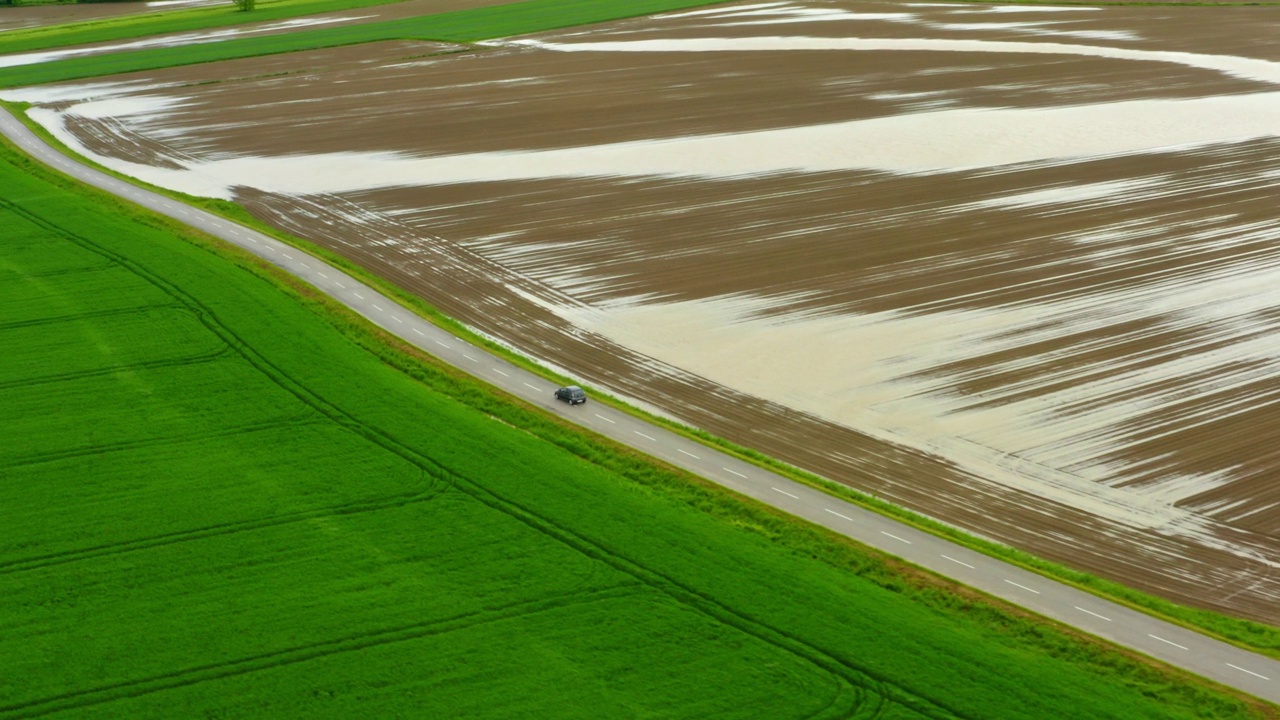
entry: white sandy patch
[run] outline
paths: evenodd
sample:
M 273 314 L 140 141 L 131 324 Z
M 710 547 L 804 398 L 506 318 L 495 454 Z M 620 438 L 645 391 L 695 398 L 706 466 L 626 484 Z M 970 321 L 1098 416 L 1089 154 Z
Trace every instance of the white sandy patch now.
M 726 23 L 717 23 L 715 27 L 754 26 L 819 22 L 840 21 L 909 21 L 914 19 L 913 15 L 902 13 L 853 13 L 845 11 L 829 11 L 824 13 L 818 13 L 806 14 L 760 20 L 742 21 Z
M 1257 333 L 1264 321 L 1252 311 L 1280 304 L 1280 263 L 1273 259 L 1253 269 L 1202 273 L 1192 285 L 1179 278 L 1106 294 L 1039 303 L 915 314 L 898 312 L 829 316 L 802 313 L 776 314 L 791 298 L 726 297 L 663 304 L 647 298 L 592 307 L 551 308 L 568 320 L 643 353 L 726 385 L 952 461 L 983 479 L 1077 507 L 1131 527 L 1156 528 L 1230 550 L 1212 533 L 1212 522 L 1174 504 L 1231 481 L 1231 468 L 1203 475 L 1173 474 L 1129 487 L 1114 486 L 1128 475 L 1113 459 L 1130 444 L 1160 433 L 1148 420 L 1162 410 L 1166 422 L 1183 429 L 1258 407 L 1255 398 L 1238 405 L 1219 402 L 1208 416 L 1166 414 L 1172 405 L 1274 377 L 1280 370 L 1280 345 Z M 1225 350 L 1197 353 L 1186 347 L 1158 350 L 1153 362 L 1128 367 L 1123 363 L 1039 373 L 1029 386 L 997 387 L 974 397 L 955 393 L 955 377 L 935 369 L 998 354 L 1062 335 L 1111 327 L 1142 318 L 1169 318 L 1173 310 L 1186 328 L 1215 328 L 1234 341 Z M 1031 356 L 1008 362 L 1054 365 L 1051 357 Z M 1270 229 L 1240 230 L 1240 235 L 1254 242 Z M 1119 332 L 1113 342 L 1131 339 Z
M 1132 193 L 1136 190 L 1159 187 L 1160 179 L 1145 178 L 1137 179 L 1061 186 L 983 200 L 970 204 L 974 208 L 989 208 L 993 207 L 1019 209 L 1057 205 L 1077 205 L 1084 202 L 1103 199 L 1115 199 L 1118 203 L 1132 197 Z
M 1040 28 L 1057 24 L 1057 22 L 1012 21 L 1007 22 L 935 23 L 928 23 L 929 27 L 946 30 L 975 30 L 979 31 L 996 30 L 1018 30 L 1032 28 Z
M 689 11 L 685 11 L 656 15 L 653 19 L 680 19 L 692 17 L 732 17 L 761 10 L 771 11 L 794 7 L 797 7 L 787 2 L 771 2 L 765 3 L 746 4 Z
M 1004 13 L 1026 13 L 1049 12 L 1067 12 L 1096 11 L 1100 9 L 1096 7 L 1062 6 L 1020 5 L 1012 6 L 996 6 L 985 8 L 985 12 Z
M 509 44 L 565 52 L 634 52 L 639 53 L 809 51 L 907 51 L 985 53 L 1016 53 L 1089 56 L 1121 60 L 1163 62 L 1216 71 L 1237 78 L 1280 85 L 1280 63 L 1260 59 L 1173 51 L 1160 51 L 1060 43 L 920 38 L 915 39 L 790 37 L 780 37 L 696 38 L 563 43 L 531 40 L 495 41 L 489 44 Z
M 1280 135 L 1280 92 L 1256 94 L 1173 100 L 1142 100 L 1091 105 L 1024 109 L 951 109 L 804 127 L 533 151 L 488 152 L 419 158 L 395 152 L 351 152 L 288 156 L 212 158 L 186 164 L 186 169 L 153 168 L 112 158 L 87 149 L 64 126 L 68 116 L 106 117 L 139 113 L 154 116 L 181 103 L 181 99 L 95 99 L 59 113 L 34 108 L 30 115 L 71 147 L 108 167 L 163 187 L 201 196 L 229 199 L 240 185 L 280 194 L 307 195 L 399 187 L 548 179 L 650 177 L 716 180 L 771 174 L 861 170 L 909 174 L 957 171 L 1024 163 L 1053 162 L 1166 150 Z M 40 91 L 4 91 L 4 99 L 30 98 Z
M 962 23 L 952 22 L 948 23 L 926 22 L 921 23 L 930 28 L 953 31 L 1005 31 L 1045 37 L 1060 37 L 1096 40 L 1131 41 L 1142 39 L 1132 31 L 1118 30 L 1084 30 L 1063 28 L 1059 26 L 1075 21 L 1021 21 L 1019 22 L 980 22 Z
M 786 3 L 769 3 L 765 4 L 741 5 L 658 16 L 654 19 L 681 19 L 696 18 L 709 21 L 710 26 L 721 27 L 843 21 L 885 21 L 912 22 L 917 18 L 912 13 L 892 12 L 858 12 L 829 7 L 816 8 Z M 725 20 L 733 20 L 736 22 L 721 22 Z
M 83 118 L 97 119 L 131 117 L 137 119 L 153 118 L 170 112 L 187 104 L 190 100 L 182 97 L 155 95 L 132 95 L 124 97 L 113 97 L 76 104 L 74 115 Z
M 35 104 L 50 104 L 70 102 L 81 102 L 133 95 L 172 86 L 172 82 L 165 84 L 130 82 L 102 82 L 95 83 L 35 86 L 0 90 L 0 99 L 13 102 L 21 102 Z
M 772 174 L 862 170 L 908 174 L 967 170 L 1022 163 L 1058 162 L 1105 156 L 1160 151 L 1280 135 L 1280 92 L 1179 100 L 1147 100 L 1052 108 L 1016 109 L 956 109 L 795 128 L 533 151 L 488 152 L 434 157 L 415 157 L 395 152 L 351 152 L 271 157 L 236 157 L 191 163 L 186 170 L 163 170 L 134 165 L 117 166 L 114 159 L 83 149 L 50 114 L 33 114 L 61 139 L 104 165 L 162 186 L 202 196 L 228 198 L 234 186 L 243 185 L 281 194 L 339 193 L 394 187 L 553 179 L 650 177 L 716 180 Z

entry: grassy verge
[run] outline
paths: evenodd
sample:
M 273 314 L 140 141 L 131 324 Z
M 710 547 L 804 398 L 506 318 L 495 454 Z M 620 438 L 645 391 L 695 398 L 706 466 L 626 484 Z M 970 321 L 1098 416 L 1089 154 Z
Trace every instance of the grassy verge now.
M 165 219 L 69 182 L 6 147 L 0 150 L 0 338 L 0 401 L 8 439 L 0 455 L 0 571 L 3 576 L 0 717 L 347 717 L 358 711 L 375 716 L 578 717 L 1053 718 L 1070 706 L 1072 718 L 1276 718 L 1276 710 L 1043 621 L 574 428 L 410 349 L 316 291 L 255 258 Z

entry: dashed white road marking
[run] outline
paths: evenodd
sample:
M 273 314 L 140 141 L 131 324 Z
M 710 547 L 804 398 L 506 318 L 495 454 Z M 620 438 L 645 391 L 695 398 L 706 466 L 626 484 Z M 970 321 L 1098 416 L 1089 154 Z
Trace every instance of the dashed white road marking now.
M 539 388 L 529 383 L 526 382 L 522 384 L 526 385 L 525 386 L 535 390 L 539 390 Z
M 1270 680 L 1270 678 L 1249 670 L 1235 665 L 1231 663 L 1225 663 L 1230 667 L 1237 670 L 1254 676 L 1264 680 Z
M 692 453 L 682 449 L 677 448 L 679 452 L 680 452 L 693 458 L 700 460 L 700 457 Z
M 392 319 L 399 323 L 403 324 L 403 320 L 397 316 L 392 316 Z
M 748 477 L 741 473 L 737 472 L 726 467 L 721 468 L 727 472 L 728 472 L 741 478 L 745 479 Z
M 363 300 L 364 298 L 363 296 L 358 293 L 353 293 L 354 296 L 359 299 Z
M 788 492 L 780 489 L 776 487 L 771 487 L 771 489 L 777 492 L 792 498 L 795 499 L 799 499 L 798 496 Z
M 381 307 L 375 303 L 371 304 L 374 309 L 380 312 L 385 312 L 384 308 Z
M 1003 581 L 1014 586 L 1033 593 L 1036 594 L 1040 594 L 1040 591 L 1036 590 L 1007 579 Z
M 471 356 L 464 353 L 463 357 L 474 362 L 478 362 L 480 361 Z
M 1147 634 L 1152 638 L 1164 643 L 1177 647 L 1184 650 L 1190 649 L 1179 644 L 1151 634 Z
M 651 441 L 657 441 L 657 439 L 653 437 L 639 431 L 633 431 L 634 433 Z
M 959 564 L 966 567 L 971 569 L 975 569 L 974 566 L 967 563 L 945 555 L 941 555 L 941 557 L 950 561 L 954 563 Z
M 291 260 L 295 259 L 294 258 L 288 254 L 286 253 L 282 253 L 284 258 Z
M 347 289 L 345 288 L 347 287 L 340 282 L 335 282 L 336 286 L 342 289 Z
M 323 272 L 318 272 L 318 275 L 321 277 L 328 279 L 329 276 L 327 275 Z
M 413 331 L 421 336 L 425 336 L 425 334 L 420 330 L 416 328 L 413 328 Z
M 850 517 L 830 509 L 824 508 L 825 511 L 836 516 L 849 521 L 854 521 L 854 519 Z
M 1106 621 L 1110 622 L 1113 621 L 1109 618 L 1101 615 L 1097 613 L 1078 606 L 1073 606 L 1078 610 L 1085 613 Z
M 505 377 L 509 377 L 508 373 L 496 368 L 492 368 L 493 371 Z
M 913 544 L 908 540 L 885 531 L 881 531 L 881 535 L 882 534 L 899 541 L 908 544 Z
M 616 424 L 616 421 L 611 420 L 611 419 L 598 414 L 595 414 L 596 417 L 606 421 L 612 423 Z
M 451 347 L 450 346 L 442 341 L 436 340 L 435 342 L 439 345 L 447 349 Z

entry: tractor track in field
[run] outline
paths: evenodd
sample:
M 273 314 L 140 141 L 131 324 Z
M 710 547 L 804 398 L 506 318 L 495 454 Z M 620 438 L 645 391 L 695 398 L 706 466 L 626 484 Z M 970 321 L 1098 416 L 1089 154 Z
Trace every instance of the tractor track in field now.
M 278 650 L 272 652 L 131 680 L 0 706 L 0 719 L 11 720 L 40 717 L 72 709 L 91 707 L 115 701 L 281 667 L 375 647 L 461 631 L 483 625 L 634 593 L 634 587 L 622 586 L 584 593 L 522 601 L 503 606 L 461 613 L 452 617 L 376 630 Z

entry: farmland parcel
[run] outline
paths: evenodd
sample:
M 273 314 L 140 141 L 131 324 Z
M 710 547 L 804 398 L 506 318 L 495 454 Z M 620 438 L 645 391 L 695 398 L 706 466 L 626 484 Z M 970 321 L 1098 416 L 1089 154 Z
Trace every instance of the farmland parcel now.
M 1270 8 L 1068 8 L 757 2 L 479 46 L 400 42 L 198 66 L 7 94 L 44 105 L 33 114 L 70 145 L 122 172 L 198 195 L 235 199 L 275 225 L 336 251 L 412 290 L 447 312 L 553 366 L 576 368 L 596 384 L 652 404 L 696 426 L 997 539 L 1176 600 L 1274 623 L 1280 582 L 1273 571 L 1280 509 L 1269 492 L 1277 430 L 1274 342 L 1274 177 L 1280 74 Z
M 0 457 L 0 666 L 0 718 L 349 717 L 355 712 L 377 716 L 867 718 L 1045 717 L 1068 705 L 1077 718 L 1258 717 L 1258 711 L 1107 651 L 959 596 L 927 577 L 906 574 L 811 529 L 691 483 L 539 417 L 466 381 L 389 349 L 354 320 L 238 256 L 63 184 L 1 148 L 0 329 L 6 352 L 0 368 L 0 404 L 8 439 Z

